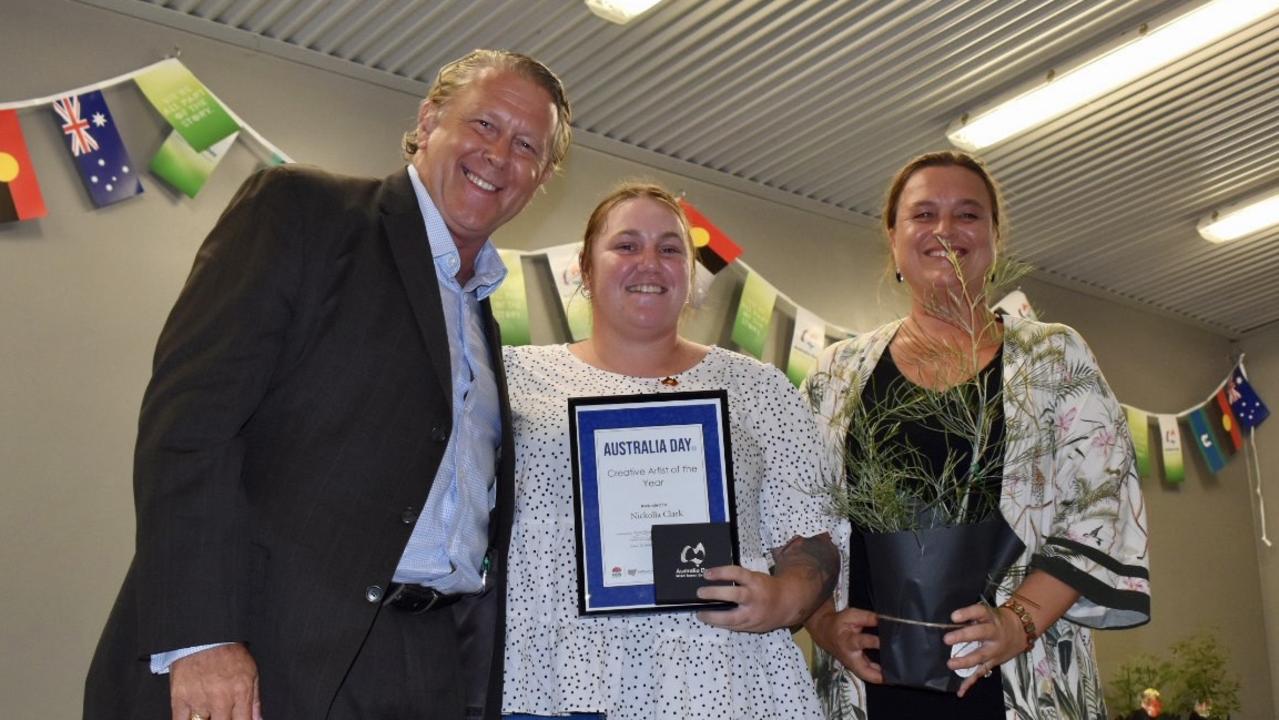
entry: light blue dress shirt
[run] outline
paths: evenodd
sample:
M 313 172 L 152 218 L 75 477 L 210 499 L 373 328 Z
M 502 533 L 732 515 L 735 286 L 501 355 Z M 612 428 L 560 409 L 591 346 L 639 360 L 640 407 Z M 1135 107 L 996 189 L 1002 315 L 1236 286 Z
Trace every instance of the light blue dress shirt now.
M 473 277 L 462 286 L 456 277 L 462 263 L 453 238 L 412 164 L 406 169 L 418 201 L 435 265 L 450 352 L 452 387 L 452 431 L 433 484 L 393 576 L 394 582 L 428 585 L 446 594 L 478 592 L 483 587 L 482 566 L 489 540 L 488 519 L 496 498 L 496 451 L 501 440 L 500 411 L 495 372 L 484 332 L 480 303 L 494 292 L 508 273 L 491 241 L 486 241 L 476 258 Z M 218 643 L 153 654 L 150 671 L 158 674 L 167 673 L 171 664 L 180 658 L 227 643 Z
M 495 291 L 508 272 L 491 242 L 486 240 L 476 258 L 473 276 L 462 286 L 455 277 L 462 264 L 454 240 L 412 165 L 407 170 L 420 206 L 435 263 L 450 350 L 452 373 L 452 432 L 428 499 L 417 521 L 393 578 L 396 582 L 428 585 L 446 594 L 478 592 L 483 586 L 481 566 L 488 546 L 488 515 L 495 502 L 496 451 L 501 439 L 500 413 L 495 371 L 485 336 L 479 303 Z

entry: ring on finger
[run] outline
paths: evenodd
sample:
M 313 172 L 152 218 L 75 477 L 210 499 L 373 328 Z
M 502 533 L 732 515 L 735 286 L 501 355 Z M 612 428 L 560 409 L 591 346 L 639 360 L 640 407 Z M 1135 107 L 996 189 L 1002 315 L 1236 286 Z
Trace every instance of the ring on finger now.
M 205 720 L 204 716 L 196 712 L 192 712 L 190 716 L 190 720 Z
M 983 678 L 988 677 L 993 673 L 993 667 L 991 663 L 987 661 L 982 663 L 981 665 L 984 669 Z

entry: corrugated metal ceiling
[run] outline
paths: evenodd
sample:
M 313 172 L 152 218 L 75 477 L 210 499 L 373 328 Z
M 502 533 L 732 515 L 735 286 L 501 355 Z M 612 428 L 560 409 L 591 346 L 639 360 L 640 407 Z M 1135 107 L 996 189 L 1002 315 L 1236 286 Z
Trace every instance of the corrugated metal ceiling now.
M 481 0 L 446 2 L 395 0 L 81 0 L 389 85 L 422 91 L 440 64 L 475 47 L 504 47 L 535 55 L 563 77 L 574 101 L 579 143 L 626 151 L 637 159 L 837 216 L 874 220 L 887 178 L 905 159 L 919 152 L 948 147 L 944 129 L 958 116 L 1150 21 L 1202 2 L 1133 0 L 970 0 L 963 2 L 820 0 L 669 0 L 624 28 L 599 20 L 578 0 Z M 1194 230 L 1200 216 L 1252 192 L 1279 184 L 1279 13 L 1087 107 L 983 153 L 1008 192 L 1013 231 L 1011 250 L 1050 280 L 1159 310 L 1235 338 L 1279 321 L 1279 230 L 1245 242 L 1214 247 Z

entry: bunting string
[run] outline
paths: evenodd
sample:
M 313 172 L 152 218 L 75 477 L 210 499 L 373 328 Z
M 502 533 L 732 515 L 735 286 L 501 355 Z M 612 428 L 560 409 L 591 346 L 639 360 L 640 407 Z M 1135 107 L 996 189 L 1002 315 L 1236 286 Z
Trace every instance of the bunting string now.
M 168 57 L 150 64 L 105 80 L 47 96 L 14 101 L 0 102 L 0 111 L 9 110 L 18 110 L 49 105 L 61 98 L 68 96 L 77 96 L 115 86 L 125 82 L 131 81 L 155 71 L 183 65 L 177 57 Z M 231 118 L 240 126 L 241 132 L 251 138 L 272 158 L 277 158 L 280 163 L 292 163 L 293 159 L 247 123 L 213 93 L 209 91 Z
M 1177 413 L 1156 414 L 1124 404 L 1137 451 L 1138 467 L 1149 467 L 1149 460 L 1154 454 L 1149 445 L 1149 420 L 1153 415 L 1158 421 L 1160 442 L 1164 450 L 1164 481 L 1175 485 L 1184 479 L 1179 423 L 1184 421 L 1191 431 L 1187 443 L 1196 445 L 1211 473 L 1220 472 L 1234 453 L 1241 452 L 1245 455 L 1245 476 L 1255 495 L 1262 543 L 1267 547 L 1273 546 L 1267 535 L 1264 496 L 1262 488 L 1261 465 L 1255 442 L 1255 428 L 1268 417 L 1269 411 L 1251 387 L 1244 365 L 1245 355 L 1241 353 L 1228 376 L 1200 403 Z
M 833 324 L 828 321 L 824 321 L 827 335 L 838 340 L 849 338 L 857 334 L 850 330 L 841 326 Z M 777 298 L 784 301 L 794 309 L 798 309 L 803 307 L 782 290 L 777 289 Z M 740 266 L 746 276 L 753 274 L 759 274 L 744 261 L 739 259 L 735 264 Z
M 1122 404 L 1126 407 L 1141 411 L 1151 415 L 1164 414 L 1175 415 L 1179 420 L 1184 419 L 1207 403 L 1212 402 L 1217 394 L 1227 387 L 1230 380 L 1228 375 L 1207 395 L 1205 400 L 1176 413 L 1156 413 L 1132 406 L 1127 404 Z M 1246 355 L 1241 353 L 1236 362 L 1236 367 L 1241 366 Z
M 1257 500 L 1260 530 L 1260 538 L 1266 547 L 1272 547 L 1272 542 L 1268 539 L 1267 530 L 1267 519 L 1261 482 L 1260 461 L 1255 442 L 1255 428 L 1249 431 L 1249 437 L 1250 455 L 1246 457 L 1246 467 L 1251 481 L 1255 472 L 1255 493 Z
M 170 57 L 106 80 L 47 96 L 8 102 L 0 102 L 0 111 L 7 110 L 15 110 L 48 105 L 60 98 L 70 95 L 78 96 L 90 92 L 117 85 L 121 83 L 133 80 L 137 77 L 172 62 L 180 62 L 175 58 Z

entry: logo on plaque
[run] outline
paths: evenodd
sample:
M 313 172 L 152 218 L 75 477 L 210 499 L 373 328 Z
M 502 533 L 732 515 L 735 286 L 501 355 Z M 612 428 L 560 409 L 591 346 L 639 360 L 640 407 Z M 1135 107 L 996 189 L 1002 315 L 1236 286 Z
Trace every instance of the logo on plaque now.
M 680 560 L 683 565 L 674 569 L 674 577 L 683 579 L 704 577 L 704 570 L 702 566 L 706 559 L 706 550 L 703 542 L 699 541 L 695 545 L 689 544 L 684 546 L 680 553 Z
M 681 562 L 694 565 L 700 567 L 705 559 L 705 548 L 703 543 L 699 542 L 694 546 L 685 545 L 682 550 L 680 556 Z

